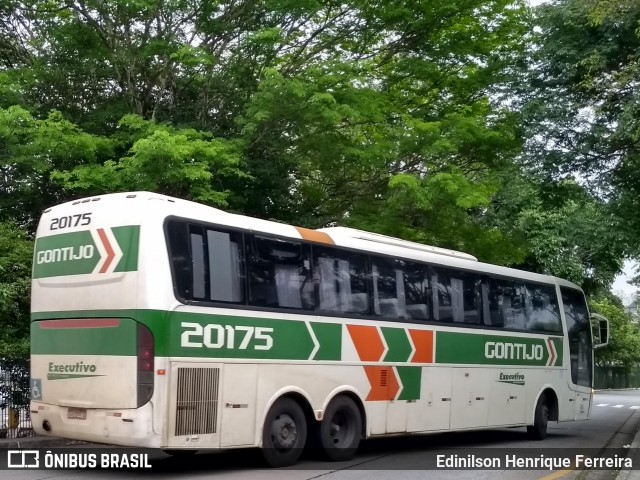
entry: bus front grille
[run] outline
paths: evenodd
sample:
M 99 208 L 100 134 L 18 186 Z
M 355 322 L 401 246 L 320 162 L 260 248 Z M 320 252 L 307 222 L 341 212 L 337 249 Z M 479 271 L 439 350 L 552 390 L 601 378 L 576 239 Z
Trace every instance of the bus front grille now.
M 175 435 L 178 436 L 216 433 L 217 427 L 219 384 L 220 368 L 178 368 L 177 377 L 177 390 L 176 413 Z

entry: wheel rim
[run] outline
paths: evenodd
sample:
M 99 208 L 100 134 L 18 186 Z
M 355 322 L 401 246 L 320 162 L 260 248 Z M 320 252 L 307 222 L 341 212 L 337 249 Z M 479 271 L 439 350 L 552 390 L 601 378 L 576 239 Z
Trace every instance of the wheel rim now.
M 270 431 L 270 435 L 274 448 L 282 451 L 292 449 L 296 444 L 298 437 L 298 429 L 295 421 L 293 417 L 286 413 L 282 413 L 275 418 L 271 425 Z
M 348 412 L 338 411 L 331 419 L 329 427 L 329 434 L 331 446 L 339 448 L 352 445 L 354 434 L 354 422 L 348 414 Z

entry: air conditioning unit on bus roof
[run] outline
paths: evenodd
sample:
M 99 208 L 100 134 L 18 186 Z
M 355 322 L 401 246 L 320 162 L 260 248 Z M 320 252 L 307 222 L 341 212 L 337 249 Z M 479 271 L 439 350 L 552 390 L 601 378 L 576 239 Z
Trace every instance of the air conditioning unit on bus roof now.
M 413 249 L 434 254 L 443 255 L 473 261 L 478 261 L 475 256 L 462 252 L 423 244 L 415 242 L 404 240 L 389 236 L 360 230 L 346 227 L 328 227 L 317 230 L 323 232 L 334 238 L 337 237 L 343 237 L 357 239 L 389 245 Z

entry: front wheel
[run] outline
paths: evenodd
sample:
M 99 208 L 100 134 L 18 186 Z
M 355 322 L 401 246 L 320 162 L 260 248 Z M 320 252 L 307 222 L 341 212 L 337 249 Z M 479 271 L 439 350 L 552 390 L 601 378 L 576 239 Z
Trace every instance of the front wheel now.
M 526 427 L 528 435 L 531 439 L 538 440 L 542 440 L 546 437 L 549 415 L 549 409 L 545 394 L 542 394 L 538 400 L 534 416 L 534 425 Z
M 290 398 L 281 398 L 272 405 L 266 417 L 263 429 L 262 453 L 268 464 L 273 467 L 281 467 L 295 464 L 303 450 L 306 442 L 307 428 L 304 412 L 297 402 Z
M 355 402 L 350 398 L 346 396 L 338 396 L 330 402 L 325 412 L 323 420 L 320 426 L 320 441 L 325 453 L 330 460 L 337 461 L 343 461 L 351 459 L 355 454 L 359 445 L 362 433 L 362 420 L 360 411 Z

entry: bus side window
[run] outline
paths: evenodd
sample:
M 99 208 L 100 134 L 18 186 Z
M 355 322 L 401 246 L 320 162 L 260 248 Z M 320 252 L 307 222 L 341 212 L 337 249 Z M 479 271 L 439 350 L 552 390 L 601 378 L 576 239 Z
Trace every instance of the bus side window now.
M 525 330 L 531 311 L 530 300 L 527 296 L 527 290 L 525 284 L 509 280 L 490 278 L 488 295 L 489 299 L 490 325 L 505 328 L 519 330 Z
M 402 260 L 395 260 L 372 257 L 372 264 L 373 306 L 375 315 L 393 319 L 417 319 L 424 320 L 428 319 L 426 267 Z
M 319 311 L 364 314 L 369 313 L 368 274 L 366 256 L 359 254 L 322 247 L 314 247 L 314 266 L 318 285 Z
M 583 292 L 566 287 L 561 287 L 561 293 L 568 337 L 570 359 L 571 377 L 574 384 L 588 387 L 592 387 L 592 347 L 591 328 L 588 310 Z
M 245 235 L 246 247 L 247 267 L 249 282 L 249 304 L 257 306 L 301 309 L 312 310 L 315 306 L 310 264 L 310 246 L 299 243 L 255 236 Z
M 406 309 L 408 317 L 412 319 L 426 320 L 430 319 L 428 277 L 428 270 L 424 265 L 407 263 L 404 272 L 405 289 L 406 297 Z
M 372 261 L 372 272 L 373 298 L 374 314 L 387 318 L 393 319 L 406 318 L 406 301 L 403 274 L 402 270 L 396 267 L 393 261 L 373 258 Z
M 558 301 L 556 293 L 555 286 L 536 284 L 527 284 L 527 293 L 531 300 L 531 309 L 526 330 L 535 331 L 540 331 L 558 333 L 562 334 L 562 326 L 559 313 Z
M 177 295 L 183 299 L 188 300 L 193 299 L 193 266 L 191 258 L 191 241 L 188 224 L 184 222 L 170 221 L 167 226 L 167 233 L 170 259 L 171 263 L 174 280 L 174 287 Z
M 489 325 L 495 327 L 505 327 L 505 316 L 504 312 L 505 306 L 505 288 L 504 281 L 491 278 L 488 281 L 488 290 L 489 314 Z
M 201 229 L 192 227 L 192 230 L 190 234 L 192 266 L 192 298 L 198 300 L 205 300 L 205 246 Z
M 244 303 L 245 296 L 244 289 L 244 261 L 242 249 L 242 235 L 238 233 L 230 233 L 213 230 L 207 230 L 208 259 L 209 275 L 209 299 L 213 301 Z
M 482 312 L 481 305 L 480 280 L 477 275 L 438 267 L 432 269 L 431 279 L 434 320 L 438 321 L 471 324 L 479 324 Z

